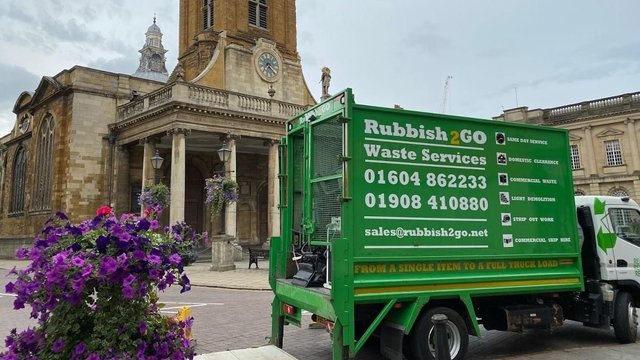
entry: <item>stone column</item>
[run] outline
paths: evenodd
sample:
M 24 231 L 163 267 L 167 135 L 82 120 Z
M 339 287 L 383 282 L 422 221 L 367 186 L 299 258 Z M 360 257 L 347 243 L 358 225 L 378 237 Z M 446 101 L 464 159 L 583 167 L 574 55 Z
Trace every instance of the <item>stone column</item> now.
M 628 173 L 635 173 L 640 171 L 640 160 L 635 125 L 635 120 L 627 118 L 625 122 L 627 126 L 628 133 L 628 137 L 631 148 L 632 160 L 632 168 L 630 172 L 628 169 Z
M 149 138 L 145 138 L 140 140 L 143 145 L 143 153 L 142 176 L 142 191 L 147 186 L 153 183 L 154 170 L 151 163 L 151 158 L 154 154 L 154 149 L 155 143 Z
M 588 153 L 586 154 L 588 162 L 588 167 L 585 175 L 590 176 L 598 176 L 598 170 L 596 164 L 596 158 L 592 135 L 591 130 L 591 126 L 587 126 L 583 129 L 585 134 L 585 138 L 587 143 Z
M 130 203 L 130 195 L 131 195 L 129 186 L 130 182 L 130 154 L 127 146 L 118 146 L 115 158 L 115 181 L 113 201 L 114 203 L 114 211 L 117 213 L 131 212 Z
M 229 160 L 225 164 L 225 169 L 226 173 L 232 180 L 237 181 L 237 173 L 236 150 L 236 138 L 230 135 L 226 137 L 227 145 L 230 151 Z M 225 212 L 225 233 L 230 236 L 237 238 L 237 209 L 236 203 L 226 205 Z
M 186 141 L 185 136 L 190 133 L 190 129 L 179 128 L 175 128 L 167 131 L 167 135 L 172 135 L 171 171 L 170 210 L 169 221 L 171 225 L 184 220 L 184 215 L 185 207 L 184 203 L 185 199 L 185 172 L 186 150 Z
M 275 140 L 268 140 L 265 144 L 269 146 L 268 173 L 268 232 L 269 238 L 280 235 L 280 216 L 279 211 L 280 191 L 279 176 L 278 178 L 279 170 L 279 159 L 278 146 L 279 142 Z

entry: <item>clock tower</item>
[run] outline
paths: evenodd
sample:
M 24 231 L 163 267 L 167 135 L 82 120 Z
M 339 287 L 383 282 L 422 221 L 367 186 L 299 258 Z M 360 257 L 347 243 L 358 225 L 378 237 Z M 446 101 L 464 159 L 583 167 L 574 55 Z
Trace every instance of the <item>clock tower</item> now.
M 179 62 L 184 70 L 184 80 L 195 84 L 254 96 L 267 97 L 269 93 L 274 94 L 274 99 L 301 105 L 310 105 L 315 103 L 304 79 L 297 47 L 296 28 L 296 0 L 180 0 L 180 9 Z

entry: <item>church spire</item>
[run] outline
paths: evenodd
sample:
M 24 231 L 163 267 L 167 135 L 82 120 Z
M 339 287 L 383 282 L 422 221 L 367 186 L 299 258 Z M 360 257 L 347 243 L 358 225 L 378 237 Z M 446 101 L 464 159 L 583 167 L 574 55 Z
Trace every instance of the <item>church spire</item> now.
M 147 30 L 146 34 L 146 40 L 144 46 L 138 51 L 141 53 L 140 64 L 137 70 L 132 76 L 159 81 L 166 81 L 168 77 L 168 73 L 165 64 L 166 60 L 165 53 L 167 52 L 162 45 L 162 37 L 163 35 L 160 29 L 156 24 L 156 16 L 154 12 L 153 23 Z

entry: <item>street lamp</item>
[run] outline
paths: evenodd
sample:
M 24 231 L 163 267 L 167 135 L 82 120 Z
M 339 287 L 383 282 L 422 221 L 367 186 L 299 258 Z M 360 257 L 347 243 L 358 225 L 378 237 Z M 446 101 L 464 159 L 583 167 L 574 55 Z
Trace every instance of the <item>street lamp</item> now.
M 151 159 L 151 163 L 154 170 L 154 184 L 158 184 L 159 182 L 159 171 L 162 165 L 164 159 L 160 156 L 157 147 L 154 155 Z
M 229 156 L 231 152 L 231 150 L 227 147 L 226 140 L 224 140 L 222 146 L 217 152 L 220 159 L 223 164 L 223 165 L 229 160 Z
M 226 141 L 227 140 L 223 140 L 222 147 L 217 151 L 219 158 L 222 163 L 222 168 L 221 173 L 222 171 L 223 176 L 226 176 L 226 163 L 229 159 L 231 151 L 227 146 Z M 223 202 L 220 220 L 221 229 L 220 233 L 225 234 L 226 225 L 225 222 L 225 215 L 226 207 Z

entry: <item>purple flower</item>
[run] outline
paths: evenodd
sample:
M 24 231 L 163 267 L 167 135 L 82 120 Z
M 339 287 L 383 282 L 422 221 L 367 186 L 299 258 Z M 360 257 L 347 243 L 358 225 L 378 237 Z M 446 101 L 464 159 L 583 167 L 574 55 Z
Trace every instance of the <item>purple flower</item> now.
M 176 265 L 180 264 L 182 260 L 179 254 L 176 253 L 171 255 L 170 254 L 169 259 L 170 263 Z
M 171 273 L 167 273 L 165 277 L 165 282 L 168 284 L 173 284 L 175 281 L 175 276 Z
M 81 256 L 74 256 L 71 261 L 71 264 L 77 267 L 82 267 L 84 264 L 85 263 Z
M 113 273 L 117 270 L 118 264 L 116 260 L 111 257 L 107 256 L 101 261 L 100 265 L 100 269 L 99 271 L 100 275 L 104 276 L 105 275 L 109 275 Z
M 146 255 L 144 251 L 138 249 L 133 251 L 133 257 L 137 260 L 144 260 Z
M 74 349 L 74 353 L 75 355 L 79 355 L 83 354 L 86 350 L 86 345 L 83 343 L 81 342 L 77 344 Z
M 59 338 L 52 344 L 51 349 L 54 353 L 58 353 L 61 352 L 64 348 L 64 341 L 60 338 Z
M 186 275 L 182 275 L 180 284 L 182 285 L 182 288 L 180 292 L 183 293 L 190 290 L 191 288 L 190 280 L 189 279 Z
M 106 249 L 109 244 L 111 241 L 111 239 L 107 236 L 101 235 L 103 236 L 99 236 L 96 240 L 96 247 L 100 253 L 106 253 Z
M 90 354 L 88 355 L 90 356 L 87 356 L 86 360 L 102 360 L 100 356 L 98 354 L 92 353 Z
M 162 253 L 157 249 L 153 249 L 147 257 L 147 261 L 154 264 L 160 264 L 162 263 L 162 259 L 161 257 Z
M 122 293 L 125 299 L 131 299 L 135 297 L 135 291 L 132 287 L 128 286 L 124 286 L 122 289 Z
M 117 260 L 118 264 L 123 265 L 125 265 L 127 261 L 128 257 L 126 253 L 121 253 L 117 258 Z
M 26 259 L 29 253 L 29 250 L 26 248 L 19 248 L 16 252 L 15 256 L 17 257 L 15 258 L 22 260 L 22 259 Z
M 84 285 L 85 283 L 83 278 L 77 278 L 73 280 L 72 285 L 72 289 L 78 293 L 82 292 L 84 288 Z
M 91 263 L 87 263 L 85 267 L 84 267 L 82 271 L 81 276 L 85 278 L 89 277 L 93 271 L 93 266 Z
M 126 286 L 128 286 L 132 284 L 136 279 L 134 275 L 130 274 L 123 280 L 123 285 Z
M 141 335 L 145 335 L 147 330 L 147 326 L 146 322 L 142 321 L 141 321 L 139 325 L 139 331 Z

